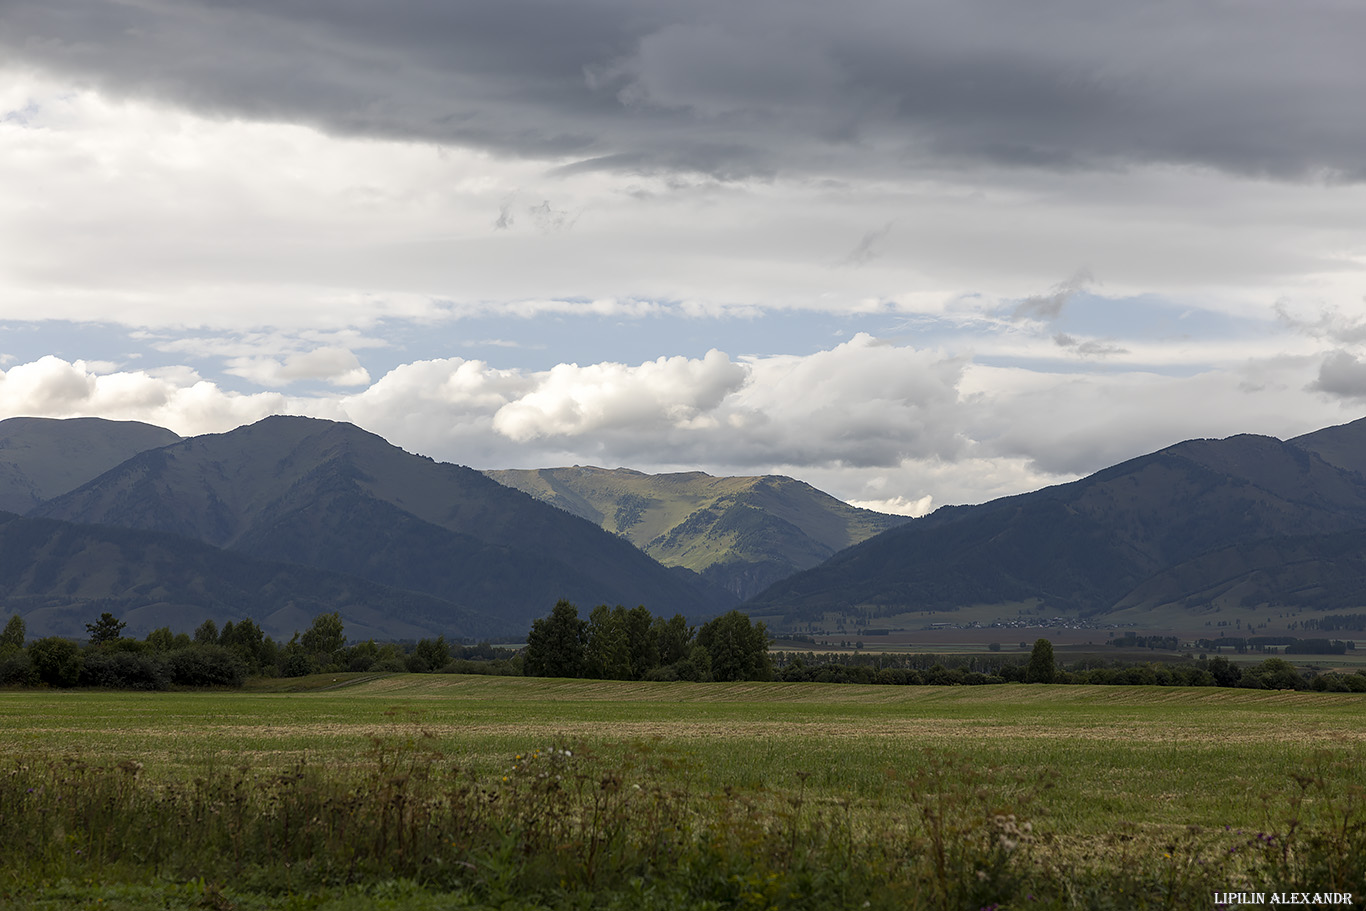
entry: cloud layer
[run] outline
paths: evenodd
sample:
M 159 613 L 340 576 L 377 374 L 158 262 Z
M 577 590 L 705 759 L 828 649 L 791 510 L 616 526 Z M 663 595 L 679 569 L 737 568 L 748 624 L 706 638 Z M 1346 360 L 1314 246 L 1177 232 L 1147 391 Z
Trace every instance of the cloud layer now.
M 501 369 L 481 361 L 453 358 L 404 364 L 358 392 L 317 396 L 231 393 L 187 370 L 162 372 L 114 371 L 50 356 L 0 372 L 0 414 L 93 415 L 158 423 L 184 435 L 222 431 L 273 413 L 297 413 L 353 421 L 410 450 L 477 467 L 537 467 L 565 464 L 624 465 L 641 469 L 794 474 L 846 498 L 892 511 L 918 513 L 949 502 L 973 502 L 1075 477 L 1188 437 L 1253 431 L 1289 436 L 1350 418 L 1329 395 L 1313 397 L 1313 407 L 1286 419 L 1316 367 L 1308 360 L 1262 365 L 1254 371 L 1264 384 L 1254 391 L 1238 369 L 1188 378 L 1135 374 L 1045 375 L 1036 371 L 986 367 L 940 352 L 890 344 L 862 335 L 814 355 L 735 359 L 717 350 L 701 358 L 663 358 L 638 364 L 565 365 L 544 371 Z M 1182 406 L 1193 393 L 1209 407 L 1197 413 Z
M 840 495 L 906 512 L 988 498 L 1071 477 L 1184 438 L 1250 431 L 1286 436 L 1356 417 L 1366 397 L 1366 64 L 1358 48 L 1366 7 L 1337 0 L 1121 3 L 1116 0 L 997 0 L 658 2 L 226 0 L 8 0 L 0 10 L 0 413 L 136 417 L 191 435 L 286 411 L 352 420 L 410 449 L 487 468 L 574 463 L 794 474 Z
M 396 4 L 235 2 L 207 5 L 169 0 L 121 4 L 82 0 L 12 0 L 0 20 L 1 56 L 85 81 L 114 96 L 138 95 L 243 119 L 314 124 L 334 133 L 444 143 L 621 172 L 700 172 L 724 178 L 787 171 L 899 171 L 905 160 L 1096 169 L 1151 162 L 1199 166 L 1253 175 L 1362 177 L 1366 127 L 1358 115 L 1363 66 L 1357 38 L 1366 28 L 1366 9 L 1332 0 L 1123 4 L 1090 0 L 1047 0 L 1024 7 L 1001 0 L 862 0 L 836 8 L 811 0 L 731 3 L 604 0 L 569 5 L 543 0 L 478 0 L 461 4 L 416 0 Z

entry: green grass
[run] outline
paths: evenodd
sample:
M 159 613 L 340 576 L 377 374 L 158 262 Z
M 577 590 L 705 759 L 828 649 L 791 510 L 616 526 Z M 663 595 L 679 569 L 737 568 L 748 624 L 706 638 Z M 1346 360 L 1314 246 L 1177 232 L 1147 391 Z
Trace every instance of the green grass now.
M 596 755 L 601 768 L 627 767 L 645 755 L 669 760 L 655 767 L 648 782 L 704 802 L 712 795 L 742 795 L 779 820 L 796 794 L 862 834 L 905 828 L 918 811 L 908 795 L 929 776 L 952 790 L 955 781 L 981 778 L 977 792 L 1004 805 L 1025 807 L 1050 863 L 1094 867 L 1120 843 L 1159 860 L 1196 825 L 1207 839 L 1229 830 L 1271 831 L 1294 811 L 1311 821 L 1334 809 L 1321 794 L 1359 794 L 1366 786 L 1366 703 L 1360 695 L 1170 688 L 1005 686 L 944 688 L 764 683 L 722 684 L 647 683 L 419 675 L 329 675 L 276 684 L 278 691 L 143 694 L 99 692 L 0 692 L 0 764 L 142 762 L 144 781 L 171 783 L 210 779 L 243 766 L 259 776 L 305 765 L 339 781 L 371 775 L 377 742 L 421 751 L 427 767 L 457 769 L 471 780 L 497 783 L 522 756 L 557 745 Z M 329 892 L 315 883 L 308 894 L 339 908 L 381 908 L 372 880 Z M 1292 806 L 1308 769 L 1324 784 L 1313 801 Z M 46 900 L 53 883 L 21 892 L 25 901 Z M 73 885 L 93 898 L 108 882 Z M 434 892 L 411 906 L 438 901 Z
M 1358 695 L 1171 688 L 1006 686 L 946 688 L 764 683 L 728 684 L 638 683 L 520 678 L 400 675 L 347 685 L 346 674 L 303 679 L 301 692 L 196 693 L 14 692 L 0 694 L 0 753 L 93 756 L 139 760 L 155 771 L 184 772 L 246 756 L 256 766 L 282 766 L 303 758 L 322 763 L 346 762 L 367 750 L 373 738 L 429 731 L 443 755 L 490 772 L 512 755 L 556 742 L 580 742 L 604 750 L 638 741 L 664 744 L 687 758 L 706 787 L 793 787 L 804 773 L 824 792 L 875 801 L 889 789 L 887 772 L 912 769 L 925 746 L 969 764 L 1027 776 L 1054 769 L 1060 779 L 1047 811 L 1062 832 L 1097 833 L 1120 818 L 1151 825 L 1254 823 L 1261 793 L 1288 785 L 1289 775 L 1324 747 L 1359 752 L 1366 735 L 1366 704 Z

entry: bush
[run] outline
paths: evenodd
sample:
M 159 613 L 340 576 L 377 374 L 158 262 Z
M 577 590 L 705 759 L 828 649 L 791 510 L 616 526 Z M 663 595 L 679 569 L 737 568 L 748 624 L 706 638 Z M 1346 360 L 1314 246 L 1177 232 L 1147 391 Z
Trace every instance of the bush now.
M 224 686 L 239 687 L 244 683 L 247 673 L 245 663 L 235 654 L 228 649 L 218 645 L 197 644 L 168 653 L 166 660 L 172 682 L 178 685 L 195 687 L 210 686 Z
M 141 690 L 164 690 L 170 685 L 171 676 L 164 660 L 158 654 L 144 654 L 121 650 L 97 650 L 85 655 L 80 681 L 81 685 L 86 686 Z
M 37 677 L 30 659 L 27 653 L 22 651 L 8 651 L 0 654 L 0 686 L 29 686 L 37 683 Z
M 58 637 L 48 637 L 39 640 L 31 646 L 28 653 L 35 673 L 40 683 L 56 687 L 71 687 L 76 686 L 80 678 L 83 661 L 79 648 L 74 641 Z
M 306 676 L 317 672 L 317 666 L 309 655 L 299 650 L 295 650 L 288 653 L 281 668 L 282 676 L 287 677 L 297 677 Z M 400 662 L 399 670 L 404 670 Z

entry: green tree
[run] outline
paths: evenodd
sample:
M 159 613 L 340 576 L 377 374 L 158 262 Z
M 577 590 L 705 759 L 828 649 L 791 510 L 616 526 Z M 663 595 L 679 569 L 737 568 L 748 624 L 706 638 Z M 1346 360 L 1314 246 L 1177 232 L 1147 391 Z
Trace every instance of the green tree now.
M 651 670 L 660 665 L 658 641 L 653 618 L 648 609 L 641 605 L 628 611 L 623 611 L 621 621 L 627 643 L 630 665 L 630 679 L 640 680 Z
M 97 621 L 86 625 L 90 644 L 97 645 L 115 641 L 121 638 L 122 631 L 126 626 L 126 622 L 118 620 L 109 612 L 103 612 Z
M 630 645 L 626 625 L 625 608 L 619 605 L 613 609 L 604 604 L 593 609 L 587 622 L 586 631 L 584 675 L 598 679 L 632 679 Z
M 304 651 L 314 658 L 321 668 L 333 663 L 334 654 L 340 651 L 345 645 L 345 636 L 343 623 L 338 612 L 333 612 L 316 616 L 310 627 L 301 635 L 300 644 Z
M 73 641 L 58 637 L 47 637 L 37 641 L 28 650 L 33 670 L 41 682 L 50 686 L 61 687 L 74 687 L 80 678 L 83 662 L 79 646 Z
M 1305 687 L 1304 679 L 1292 664 L 1280 658 L 1268 658 L 1260 664 L 1246 670 L 1240 685 L 1251 680 L 1257 681 L 1262 689 L 1301 689 Z
M 583 675 L 587 637 L 587 623 L 578 617 L 577 606 L 561 598 L 554 607 L 550 615 L 535 621 L 529 633 L 524 656 L 524 670 L 527 676 L 561 677 L 578 677 Z
M 692 649 L 695 630 L 687 624 L 686 620 L 682 614 L 676 614 L 667 621 L 660 617 L 653 621 L 654 632 L 659 664 L 667 667 L 687 659 Z
M 1029 683 L 1053 683 L 1057 675 L 1052 642 L 1045 638 L 1038 638 L 1034 644 L 1026 670 L 1025 681 Z
M 225 624 L 218 637 L 218 644 L 223 646 L 239 657 L 245 664 L 250 672 L 259 673 L 266 663 L 265 646 L 265 637 L 261 628 L 250 617 L 235 623 L 230 622 Z
M 379 661 L 379 648 L 372 638 L 348 647 L 340 657 L 342 666 L 348 671 L 357 672 L 369 671 Z
M 1221 655 L 1209 660 L 1208 670 L 1217 686 L 1224 687 L 1231 687 L 1236 686 L 1242 674 L 1241 668 Z
M 424 638 L 418 642 L 406 665 L 409 671 L 421 673 L 438 671 L 445 667 L 450 660 L 449 647 L 443 635 L 435 639 Z
M 697 644 L 705 650 L 709 658 L 711 678 L 718 681 L 766 680 L 772 677 L 772 666 L 768 651 L 769 639 L 766 628 L 762 622 L 755 624 L 744 614 L 733 610 L 704 624 L 697 632 Z
M 5 651 L 11 649 L 22 649 L 25 643 L 26 631 L 26 623 L 20 615 L 14 614 L 9 620 L 0 636 L 0 651 Z
M 162 652 L 168 651 L 175 647 L 175 636 L 167 625 L 154 630 L 148 634 L 145 640 L 147 644 L 153 651 Z
M 218 644 L 219 636 L 219 630 L 214 620 L 211 618 L 204 620 L 196 629 L 194 633 L 194 643 L 204 645 L 214 645 Z
M 296 677 L 308 675 L 319 671 L 313 658 L 303 646 L 300 641 L 300 635 L 297 631 L 284 647 L 279 657 L 280 675 L 287 677 Z

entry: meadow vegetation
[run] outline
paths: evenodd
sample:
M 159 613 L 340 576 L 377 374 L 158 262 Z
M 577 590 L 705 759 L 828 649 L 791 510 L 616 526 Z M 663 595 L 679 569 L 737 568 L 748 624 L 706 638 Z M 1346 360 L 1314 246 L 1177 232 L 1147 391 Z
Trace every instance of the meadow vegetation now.
M 1366 893 L 1366 721 L 1354 694 L 1226 689 L 1017 685 L 928 688 L 747 682 L 705 684 L 367 673 L 259 681 L 240 691 L 157 693 L 25 690 L 0 693 L 0 901 L 19 909 L 82 907 L 353 908 L 1207 908 L 1214 890 L 1273 889 Z

